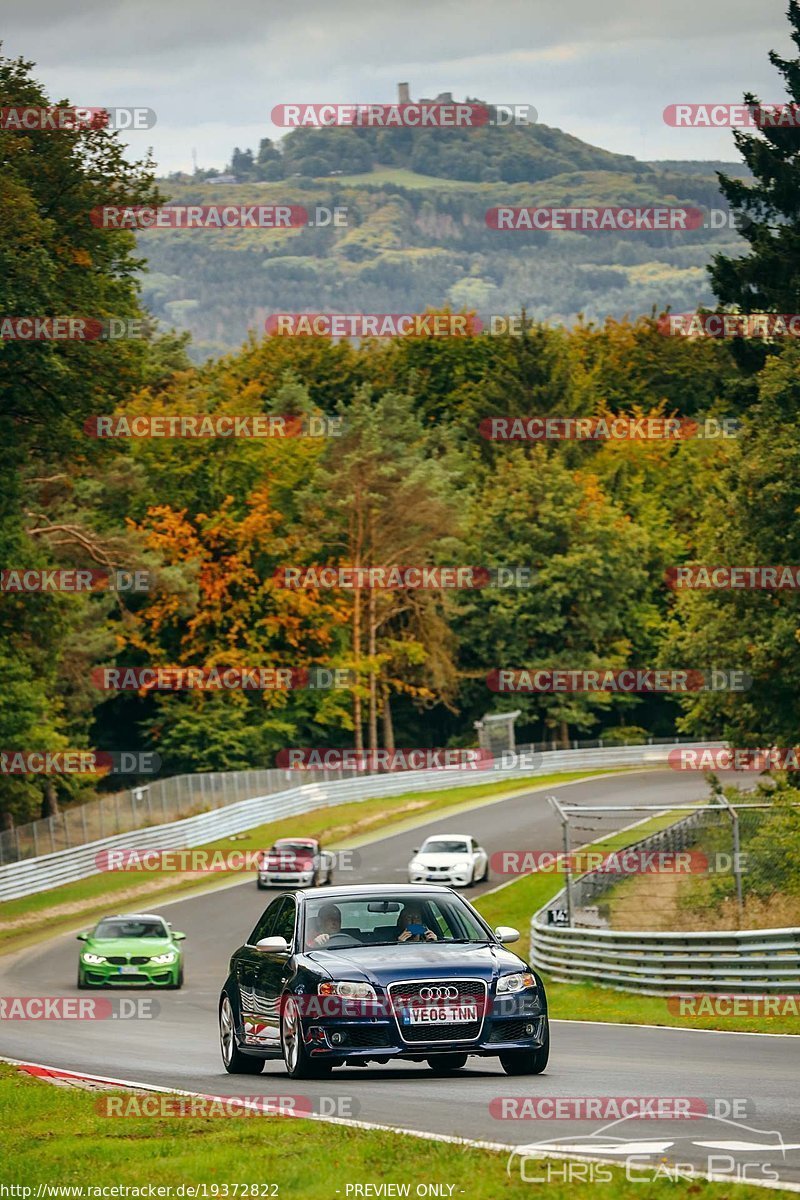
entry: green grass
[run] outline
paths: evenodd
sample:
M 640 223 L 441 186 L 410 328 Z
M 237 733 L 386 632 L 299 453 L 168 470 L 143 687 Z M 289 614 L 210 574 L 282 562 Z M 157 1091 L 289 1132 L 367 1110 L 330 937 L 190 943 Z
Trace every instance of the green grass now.
M 206 1185 L 200 1197 L 234 1196 L 234 1185 L 260 1185 L 276 1184 L 278 1188 L 250 1192 L 250 1197 L 276 1195 L 283 1200 L 328 1200 L 338 1194 L 346 1200 L 348 1185 L 385 1183 L 406 1184 L 412 1196 L 418 1183 L 453 1184 L 451 1196 L 479 1200 L 532 1195 L 531 1184 L 506 1173 L 506 1153 L 424 1140 L 386 1131 L 371 1131 L 280 1117 L 225 1118 L 107 1117 L 98 1112 L 108 1097 L 131 1093 L 93 1093 L 52 1086 L 0 1063 L 0 1120 L 3 1130 L 4 1152 L 0 1183 L 36 1190 L 39 1185 L 77 1186 L 89 1197 L 88 1187 L 116 1186 L 146 1188 Z M 701 1181 L 660 1181 L 643 1186 L 629 1181 L 615 1168 L 612 1181 L 592 1184 L 553 1182 L 546 1187 L 549 1200 L 620 1197 L 624 1200 L 640 1200 L 644 1196 L 720 1200 L 731 1195 L 730 1185 Z M 736 1186 L 736 1200 L 756 1200 L 759 1190 L 746 1184 Z
M 564 887 L 564 874 L 535 872 L 524 876 L 476 900 L 475 906 L 494 927 L 502 923 L 520 929 L 521 938 L 516 947 L 521 955 L 527 958 L 530 948 L 530 925 L 532 916 Z M 676 818 L 676 814 L 662 813 L 636 826 L 635 830 L 619 831 L 590 844 L 592 849 L 608 851 L 619 850 L 673 823 Z M 590 847 L 580 847 L 584 851 Z
M 669 1012 L 667 997 L 639 995 L 590 984 L 571 984 L 554 982 L 544 975 L 551 1016 L 555 1019 L 658 1025 L 669 1027 L 746 1032 L 799 1034 L 800 1026 L 796 1015 L 774 1016 L 683 1015 Z M 523 877 L 475 901 L 475 906 L 493 927 L 502 924 L 520 929 L 521 939 L 513 947 L 527 960 L 530 950 L 530 924 L 532 915 L 563 888 L 563 875 L 534 873 Z M 677 814 L 664 813 L 638 826 L 634 831 L 613 834 L 592 844 L 591 849 L 618 850 L 672 823 Z
M 382 166 L 373 171 L 332 177 L 323 177 L 326 183 L 335 183 L 349 186 L 391 184 L 404 187 L 426 189 L 435 188 L 442 189 L 475 190 L 481 187 L 480 182 L 459 180 L 420 174 L 410 169 Z
M 487 799 L 504 797 L 600 774 L 618 773 L 626 768 L 603 771 L 589 771 L 533 776 L 508 783 L 491 783 L 453 788 L 437 792 L 414 792 L 327 807 L 264 824 L 241 834 L 217 840 L 195 849 L 227 853 L 261 849 L 283 836 L 318 837 L 327 848 L 354 848 L 365 844 L 378 834 L 390 834 L 425 822 L 431 815 L 473 807 Z M 178 875 L 173 871 L 111 871 L 4 903 L 0 932 L 0 952 L 5 953 L 103 915 L 110 906 L 129 906 L 139 899 L 152 903 L 202 888 L 216 887 L 237 878 L 236 871 Z M 130 847 L 136 847 L 136 833 L 130 835 Z

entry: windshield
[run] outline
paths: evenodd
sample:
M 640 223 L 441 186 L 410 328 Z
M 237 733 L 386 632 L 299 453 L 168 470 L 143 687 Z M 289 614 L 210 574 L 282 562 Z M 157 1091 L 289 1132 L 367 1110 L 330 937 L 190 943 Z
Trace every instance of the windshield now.
M 268 852 L 272 855 L 300 856 L 307 857 L 313 856 L 314 848 L 312 845 L 299 843 L 279 841 L 274 844 Z
M 418 896 L 400 892 L 395 896 L 375 900 L 365 896 L 337 900 L 334 904 L 321 898 L 308 899 L 305 905 L 305 933 L 304 942 L 306 949 L 341 949 L 363 945 L 374 946 L 417 944 L 424 942 L 455 943 L 486 943 L 492 939 L 464 902 L 455 896 Z
M 167 929 L 163 922 L 157 919 L 106 919 L 99 922 L 92 936 L 96 939 L 147 938 L 165 938 L 169 936 Z
M 421 853 L 444 854 L 456 854 L 454 853 L 466 854 L 469 852 L 467 842 L 463 839 L 449 839 L 438 838 L 434 839 L 429 839 L 422 844 Z

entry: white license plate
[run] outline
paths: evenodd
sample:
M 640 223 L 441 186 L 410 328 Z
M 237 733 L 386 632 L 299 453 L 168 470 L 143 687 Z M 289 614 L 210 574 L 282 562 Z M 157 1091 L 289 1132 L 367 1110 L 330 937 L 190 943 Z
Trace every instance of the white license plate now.
M 474 1004 L 453 1006 L 440 1006 L 420 1008 L 413 1008 L 408 1010 L 408 1023 L 412 1025 L 434 1025 L 478 1022 L 478 1007 Z
M 129 975 L 136 975 L 140 973 L 139 967 L 134 965 L 127 965 L 125 966 L 120 966 L 118 970 L 120 974 Z

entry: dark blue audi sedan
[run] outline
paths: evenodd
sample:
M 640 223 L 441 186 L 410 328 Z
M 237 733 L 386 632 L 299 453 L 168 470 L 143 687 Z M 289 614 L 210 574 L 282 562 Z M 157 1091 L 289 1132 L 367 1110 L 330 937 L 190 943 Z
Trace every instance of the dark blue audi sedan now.
M 425 1062 L 438 1074 L 463 1068 L 469 1055 L 498 1057 L 508 1075 L 537 1074 L 546 1068 L 549 1052 L 549 1033 L 545 992 L 541 979 L 503 944 L 517 940 L 520 933 L 508 927 L 491 928 L 467 901 L 449 887 L 429 885 L 337 887 L 278 895 L 266 909 L 245 944 L 233 953 L 219 1008 L 222 1060 L 228 1073 L 257 1074 L 267 1059 L 282 1058 L 291 1078 L 323 1077 L 335 1066 L 406 1060 Z

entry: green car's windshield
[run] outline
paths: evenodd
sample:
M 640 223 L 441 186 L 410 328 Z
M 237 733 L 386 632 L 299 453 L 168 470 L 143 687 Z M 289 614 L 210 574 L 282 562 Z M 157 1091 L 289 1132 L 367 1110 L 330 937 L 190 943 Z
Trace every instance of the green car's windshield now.
M 100 940 L 134 938 L 167 938 L 169 934 L 164 922 L 157 919 L 105 919 L 100 921 L 93 932 L 92 937 Z
M 404 945 L 424 942 L 455 943 L 486 943 L 492 939 L 465 903 L 455 896 L 443 895 L 421 897 L 398 891 L 398 895 L 375 900 L 365 896 L 342 899 L 334 902 L 313 898 L 306 901 L 305 944 L 307 949 L 329 949 L 333 951 L 360 945 Z

